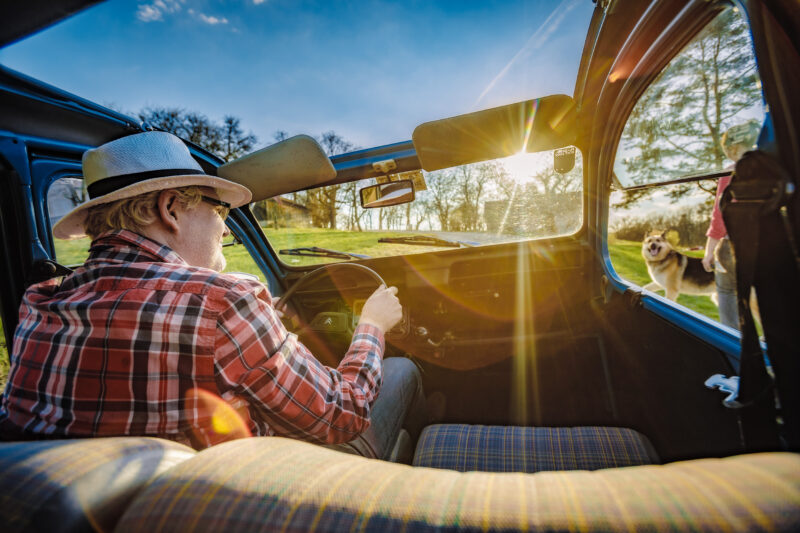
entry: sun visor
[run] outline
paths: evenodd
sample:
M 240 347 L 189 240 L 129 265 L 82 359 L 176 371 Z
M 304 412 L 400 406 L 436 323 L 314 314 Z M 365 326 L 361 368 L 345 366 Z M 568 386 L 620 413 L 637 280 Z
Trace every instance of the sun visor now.
M 574 144 L 576 136 L 576 111 L 573 99 L 565 95 L 553 95 L 545 97 L 421 124 L 413 131 L 412 140 L 423 169 L 430 171 L 510 156 L 522 151 L 537 152 L 559 148 Z
M 253 195 L 252 201 L 257 201 L 319 185 L 331 180 L 336 176 L 336 170 L 322 148 L 316 140 L 306 135 L 298 135 L 244 156 L 219 167 L 217 173 L 221 177 L 245 186 L 250 189 Z

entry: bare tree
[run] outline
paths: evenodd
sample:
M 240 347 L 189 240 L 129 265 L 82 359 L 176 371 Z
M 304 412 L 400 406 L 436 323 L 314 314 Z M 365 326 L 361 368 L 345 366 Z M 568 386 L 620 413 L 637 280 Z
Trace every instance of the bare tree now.
M 80 183 L 69 183 L 76 180 L 67 179 L 64 188 L 64 196 L 71 202 L 73 206 L 77 206 L 83 203 L 87 200 L 86 196 L 86 192 Z
M 428 190 L 429 204 L 438 220 L 441 231 L 446 231 L 450 229 L 450 217 L 457 204 L 456 199 L 457 184 L 455 172 L 450 169 L 428 173 L 426 179 Z
M 480 205 L 485 199 L 486 186 L 496 180 L 495 176 L 501 174 L 502 165 L 495 162 L 488 162 L 474 165 L 466 165 L 459 167 L 456 171 L 456 179 L 458 190 L 459 205 L 458 210 L 461 218 L 460 231 L 478 231 L 483 229 L 480 211 Z
M 221 124 L 217 124 L 202 114 L 178 108 L 148 107 L 138 113 L 139 119 L 154 127 L 174 134 L 203 148 L 227 161 L 237 158 L 252 150 L 257 142 L 256 136 L 251 133 L 246 134 L 242 131 L 239 118 L 231 116 L 226 116 Z
M 337 219 L 338 207 L 341 200 L 339 199 L 341 186 L 337 185 L 314 188 L 308 191 L 308 206 L 311 210 L 312 222 L 316 225 L 333 229 L 337 228 Z M 329 131 L 322 134 L 318 140 L 329 157 L 350 151 L 354 149 L 354 145 L 333 131 Z M 357 192 L 354 184 L 342 189 L 347 192 L 351 205 L 355 208 L 357 200 Z M 358 211 L 353 208 L 353 212 Z
M 239 119 L 229 115 L 224 117 L 222 128 L 221 149 L 221 157 L 226 161 L 230 161 L 236 159 L 249 152 L 254 148 L 257 138 L 251 133 L 245 134 L 241 128 Z
M 761 93 L 747 25 L 739 13 L 729 9 L 711 22 L 703 33 L 674 58 L 636 104 L 623 131 L 621 147 L 628 152 L 624 164 L 629 177 L 635 183 L 647 183 L 656 175 L 676 177 L 702 169 L 723 169 L 725 158 L 719 143 L 723 132 L 738 113 L 759 104 Z M 693 191 L 706 191 L 711 202 L 716 188 L 704 181 L 674 186 L 668 193 L 675 200 Z M 625 190 L 622 198 L 614 207 L 628 208 L 640 199 L 650 195 L 653 189 Z
M 543 170 L 535 174 L 531 178 L 531 183 L 536 192 L 547 196 L 579 191 L 581 190 L 582 182 L 582 171 L 577 167 L 565 174 L 556 173 L 552 167 L 548 167 Z

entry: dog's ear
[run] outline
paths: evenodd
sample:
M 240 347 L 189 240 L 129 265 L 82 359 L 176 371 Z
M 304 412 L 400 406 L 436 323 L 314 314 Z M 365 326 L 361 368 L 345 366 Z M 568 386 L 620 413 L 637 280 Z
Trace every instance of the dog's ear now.
M 662 238 L 666 239 L 667 234 L 668 230 L 663 230 L 660 235 Z

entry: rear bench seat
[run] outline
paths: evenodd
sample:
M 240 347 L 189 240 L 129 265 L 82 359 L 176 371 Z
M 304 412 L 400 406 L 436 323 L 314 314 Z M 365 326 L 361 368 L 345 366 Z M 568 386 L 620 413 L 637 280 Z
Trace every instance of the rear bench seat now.
M 394 464 L 346 454 L 301 442 L 273 436 L 236 440 L 197 453 L 178 444 L 156 439 L 126 438 L 0 444 L 0 522 L 4 533 L 16 531 L 104 531 L 156 533 L 162 531 L 355 531 L 568 530 L 663 530 L 800 531 L 800 454 L 774 453 L 592 471 L 521 473 L 460 472 Z M 428 437 L 445 434 L 431 429 Z
M 121 437 L 72 440 L 27 441 L 0 444 L 0 529 L 5 533 L 21 531 L 40 532 L 67 532 L 112 531 L 122 514 L 140 490 L 149 482 L 176 465 L 196 455 L 196 451 L 182 445 L 161 439 L 141 437 Z
M 612 427 L 590 427 L 556 428 L 470 425 L 464 424 L 437 424 L 426 427 L 419 438 L 413 462 L 417 466 L 456 470 L 462 472 L 472 471 L 495 472 L 524 472 L 529 473 L 560 470 L 592 470 L 658 463 L 659 459 L 652 445 L 644 435 L 631 429 Z
M 307 532 L 370 531 L 390 532 L 493 531 L 535 530 L 540 531 L 800 531 L 800 454 L 772 453 L 603 470 L 521 473 L 460 472 L 408 466 L 350 455 L 301 442 L 276 437 L 244 439 L 215 446 L 178 465 L 152 482 L 138 495 L 118 523 L 117 531 L 146 533 L 208 531 L 240 532 L 271 531 Z

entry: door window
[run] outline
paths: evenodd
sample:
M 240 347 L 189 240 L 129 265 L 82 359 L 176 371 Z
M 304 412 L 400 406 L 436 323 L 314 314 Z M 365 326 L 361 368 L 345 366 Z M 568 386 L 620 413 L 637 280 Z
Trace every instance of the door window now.
M 754 148 L 765 118 L 765 109 L 748 26 L 736 8 L 730 8 L 720 14 L 669 63 L 638 100 L 625 125 L 614 164 L 616 186 L 611 195 L 608 246 L 613 267 L 621 277 L 659 293 L 698 312 L 732 327 L 737 327 L 735 292 L 735 260 L 718 207 L 718 195 L 728 184 L 735 161 L 746 151 Z
M 63 177 L 56 180 L 51 184 L 47 192 L 47 203 L 48 219 L 51 227 L 73 209 L 88 199 L 82 177 Z M 55 260 L 62 265 L 73 266 L 83 263 L 88 256 L 90 240 L 87 236 L 83 238 L 70 240 L 54 239 Z

